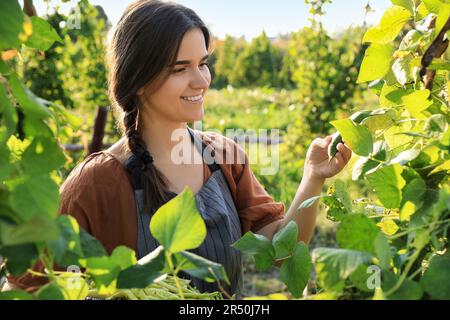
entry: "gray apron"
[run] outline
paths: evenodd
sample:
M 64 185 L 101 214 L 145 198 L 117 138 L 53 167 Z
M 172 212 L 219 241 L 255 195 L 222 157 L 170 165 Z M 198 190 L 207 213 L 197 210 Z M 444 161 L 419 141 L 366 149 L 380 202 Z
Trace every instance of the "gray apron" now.
M 231 295 L 235 294 L 238 299 L 241 293 L 243 273 L 241 253 L 230 246 L 242 237 L 240 221 L 227 181 L 219 166 L 213 161 L 206 161 L 206 155 L 204 151 L 207 147 L 194 133 L 189 127 L 188 129 L 192 141 L 207 163 L 214 162 L 208 166 L 212 174 L 195 196 L 197 208 L 205 222 L 207 230 L 207 234 L 203 243 L 196 249 L 189 251 L 212 261 L 222 264 L 232 285 L 221 283 L 222 287 Z M 140 174 L 140 170 L 132 164 L 136 159 L 133 154 L 126 162 L 126 169 L 131 171 L 132 183 L 134 188 L 137 211 L 137 225 L 138 229 L 137 246 L 137 255 L 139 260 L 157 248 L 159 244 L 150 232 L 149 224 L 153 214 L 142 212 L 144 197 Z M 220 291 L 217 283 L 211 283 L 192 277 L 182 271 L 178 276 L 192 280 L 191 284 L 202 292 L 211 292 Z M 169 200 L 174 198 L 177 194 L 169 192 Z

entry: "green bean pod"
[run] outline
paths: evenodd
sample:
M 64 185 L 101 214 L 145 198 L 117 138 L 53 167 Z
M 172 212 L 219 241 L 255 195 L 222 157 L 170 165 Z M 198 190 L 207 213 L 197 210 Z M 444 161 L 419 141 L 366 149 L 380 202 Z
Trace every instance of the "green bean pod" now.
M 338 132 L 337 132 L 332 135 L 332 140 L 328 147 L 328 154 L 329 162 L 335 157 L 338 152 L 338 151 L 337 147 L 339 143 L 343 143 L 343 140 L 341 134 Z

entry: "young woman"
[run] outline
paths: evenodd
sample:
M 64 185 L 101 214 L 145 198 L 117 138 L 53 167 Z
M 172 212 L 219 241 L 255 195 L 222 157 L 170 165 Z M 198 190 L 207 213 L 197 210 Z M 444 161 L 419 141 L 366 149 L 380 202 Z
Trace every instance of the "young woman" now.
M 297 213 L 297 208 L 304 200 L 320 194 L 325 180 L 339 173 L 351 158 L 351 150 L 343 144 L 338 145 L 339 154 L 328 164 L 327 149 L 332 137 L 314 139 L 307 153 L 303 178 L 290 208 L 285 214 L 284 204 L 274 202 L 257 180 L 251 170 L 245 152 L 233 141 L 217 134 L 192 130 L 186 124 L 203 119 L 203 98 L 210 85 L 211 77 L 207 62 L 211 49 L 211 36 L 206 26 L 194 11 L 178 4 L 159 1 L 145 0 L 135 2 L 128 7 L 118 23 L 110 45 L 110 93 L 112 101 L 121 114 L 123 137 L 108 150 L 91 155 L 73 170 L 61 188 L 60 213 L 73 215 L 81 226 L 102 242 L 109 253 L 118 245 L 125 245 L 137 251 L 138 258 L 142 258 L 158 246 L 148 227 L 152 214 L 162 205 L 188 187 L 193 191 L 198 209 L 207 225 L 207 238 L 194 252 L 210 260 L 223 264 L 231 282 L 231 286 L 226 288 L 230 294 L 239 293 L 242 283 L 241 253 L 229 246 L 250 230 L 271 239 L 277 231 L 293 219 L 299 226 L 299 240 L 308 243 L 312 236 L 316 218 L 317 204 Z M 180 163 L 172 151 L 179 147 L 189 151 L 189 155 L 202 161 Z M 217 291 L 217 285 L 193 279 L 193 283 L 202 291 Z M 171 138 L 176 131 L 180 139 L 175 141 Z

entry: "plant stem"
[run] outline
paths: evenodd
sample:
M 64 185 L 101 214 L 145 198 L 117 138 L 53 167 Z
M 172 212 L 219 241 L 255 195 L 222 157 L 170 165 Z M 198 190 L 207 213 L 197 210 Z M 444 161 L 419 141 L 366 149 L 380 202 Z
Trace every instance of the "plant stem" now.
M 173 263 L 172 258 L 170 253 L 166 251 L 165 253 L 166 257 L 166 260 L 168 264 L 169 268 L 173 274 L 173 276 L 174 280 L 179 292 L 180 296 L 182 300 L 185 300 L 182 288 L 178 280 L 177 274 L 174 272 L 176 271 L 173 265 Z

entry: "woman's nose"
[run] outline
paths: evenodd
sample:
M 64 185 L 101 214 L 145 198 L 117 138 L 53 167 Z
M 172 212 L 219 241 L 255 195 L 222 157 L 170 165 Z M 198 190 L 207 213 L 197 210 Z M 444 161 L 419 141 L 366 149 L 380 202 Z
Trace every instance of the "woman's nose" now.
M 210 74 L 209 70 L 203 70 L 199 68 L 197 68 L 194 72 L 193 78 L 192 78 L 191 82 L 191 86 L 194 88 L 205 88 L 209 87 L 210 83 Z

